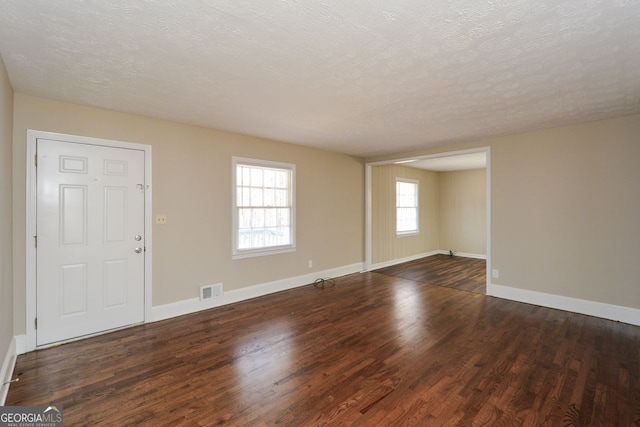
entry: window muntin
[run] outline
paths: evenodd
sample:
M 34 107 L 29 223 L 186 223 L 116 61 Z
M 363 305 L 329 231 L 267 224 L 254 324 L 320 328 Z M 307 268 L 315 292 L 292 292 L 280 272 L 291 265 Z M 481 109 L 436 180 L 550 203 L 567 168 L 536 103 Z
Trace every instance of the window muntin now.
M 418 181 L 405 179 L 396 179 L 396 235 L 402 235 L 415 234 L 419 232 L 418 199 Z
M 234 218 L 233 258 L 240 258 L 271 254 L 291 251 L 295 249 L 295 165 L 251 159 L 237 158 L 233 157 L 234 181 Z

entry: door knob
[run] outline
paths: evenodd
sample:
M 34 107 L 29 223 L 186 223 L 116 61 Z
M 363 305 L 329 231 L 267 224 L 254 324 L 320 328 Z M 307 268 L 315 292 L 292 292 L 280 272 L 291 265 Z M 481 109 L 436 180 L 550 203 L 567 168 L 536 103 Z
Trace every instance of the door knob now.
M 134 253 L 138 253 L 138 254 L 142 252 L 142 248 L 138 247 L 136 247 L 134 251 L 136 252 Z
M 135 241 L 141 241 L 142 237 L 143 236 L 137 235 L 134 237 Z

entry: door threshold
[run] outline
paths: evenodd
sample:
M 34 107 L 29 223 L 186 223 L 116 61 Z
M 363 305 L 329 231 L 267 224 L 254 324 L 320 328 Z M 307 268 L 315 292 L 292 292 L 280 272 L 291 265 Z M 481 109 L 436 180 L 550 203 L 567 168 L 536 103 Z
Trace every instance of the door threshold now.
M 83 340 L 119 331 L 137 326 L 143 325 L 146 323 L 143 321 L 141 322 L 135 323 L 111 329 L 81 336 L 51 343 L 36 346 L 35 351 L 40 350 L 51 348 L 66 344 Z

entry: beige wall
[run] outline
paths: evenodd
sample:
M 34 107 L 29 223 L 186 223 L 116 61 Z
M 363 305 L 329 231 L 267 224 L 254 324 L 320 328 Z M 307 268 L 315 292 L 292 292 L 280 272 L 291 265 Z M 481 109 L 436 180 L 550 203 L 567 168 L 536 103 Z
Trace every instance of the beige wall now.
M 486 224 L 487 219 L 486 194 L 486 169 L 467 170 L 446 172 L 438 172 L 439 186 L 440 249 L 469 254 L 480 255 L 486 255 Z
M 492 281 L 500 285 L 640 309 L 640 220 L 640 166 L 640 114 L 625 117 L 520 134 L 390 156 L 371 158 L 366 161 L 377 161 L 487 146 L 491 147 L 491 266 L 500 270 L 500 278 Z
M 429 252 L 439 249 L 440 236 L 439 231 L 439 194 L 437 173 L 398 165 L 380 165 L 372 168 L 371 180 L 372 180 L 372 264 L 399 259 Z M 419 181 L 419 234 L 415 235 L 401 236 L 396 236 L 396 215 L 395 204 L 396 178 L 407 178 Z
M 630 307 L 640 308 L 640 166 L 640 115 L 519 135 L 495 140 L 495 148 L 492 153 L 493 212 L 492 216 L 493 240 L 493 268 L 500 268 L 499 284 Z
M 155 306 L 198 297 L 199 286 L 222 281 L 226 291 L 362 262 L 364 231 L 364 167 L 361 160 L 345 155 L 257 138 L 100 109 L 76 105 L 16 94 L 13 142 L 15 239 L 14 250 L 15 270 L 15 334 L 24 333 L 25 279 L 24 268 L 26 131 L 30 129 L 118 140 L 153 145 L 153 214 L 167 214 L 168 225 L 153 227 L 153 302 Z M 233 261 L 231 257 L 231 156 L 239 156 L 293 163 L 297 165 L 297 252 Z M 308 260 L 313 260 L 313 269 L 308 269 Z
M 12 255 L 12 144 L 13 108 L 13 91 L 2 59 L 0 56 L 0 366 L 13 338 L 13 308 L 12 304 L 13 294 Z
M 154 306 L 195 297 L 200 284 L 224 281 L 226 290 L 308 273 L 307 261 L 313 258 L 315 271 L 363 261 L 363 166 L 358 159 L 308 148 L 131 115 L 15 94 L 13 136 L 13 148 L 0 144 L 3 162 L 13 150 L 14 334 L 24 333 L 25 142 L 27 128 L 152 144 L 154 156 L 154 213 L 166 213 L 170 222 L 164 227 L 154 226 Z M 448 146 L 394 156 L 424 155 L 485 146 L 491 147 L 491 267 L 500 269 L 500 277 L 492 282 L 505 286 L 630 307 L 640 309 L 640 265 L 637 261 L 640 254 L 640 198 L 638 193 L 640 148 L 640 115 L 624 117 Z M 298 164 L 298 252 L 235 262 L 230 259 L 230 157 L 234 155 L 289 162 Z M 11 131 L 11 90 L 3 70 L 0 136 Z M 424 249 L 440 249 L 440 236 Z M 6 287 L 1 287 L 3 302 L 12 297 Z M 5 188 L 0 198 L 6 210 L 8 193 Z M 366 159 L 376 161 L 393 158 L 388 156 Z M 5 218 L 0 233 L 8 233 Z M 0 172 L 6 185 L 6 166 Z M 3 265 L 10 258 L 3 254 Z M 11 312 L 2 308 L 3 317 Z M 6 238 L 1 247 L 6 251 Z

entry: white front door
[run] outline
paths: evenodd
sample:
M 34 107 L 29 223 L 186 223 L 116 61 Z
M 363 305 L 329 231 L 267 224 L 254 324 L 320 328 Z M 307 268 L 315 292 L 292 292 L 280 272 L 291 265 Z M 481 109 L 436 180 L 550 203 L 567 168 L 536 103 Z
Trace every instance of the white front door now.
M 37 190 L 36 213 L 37 229 L 36 270 L 37 326 L 36 333 L 38 346 L 79 337 L 144 321 L 144 212 L 145 170 L 144 151 L 51 140 L 38 138 L 37 143 Z

